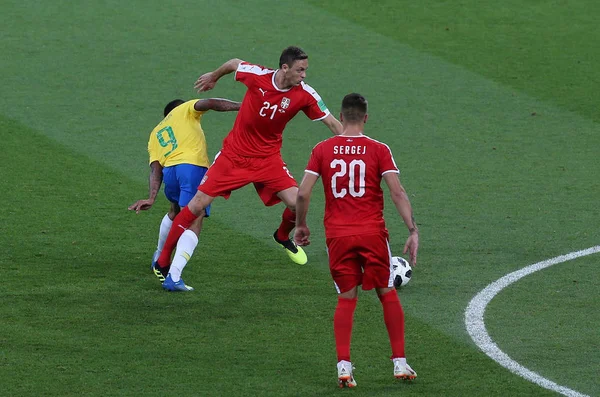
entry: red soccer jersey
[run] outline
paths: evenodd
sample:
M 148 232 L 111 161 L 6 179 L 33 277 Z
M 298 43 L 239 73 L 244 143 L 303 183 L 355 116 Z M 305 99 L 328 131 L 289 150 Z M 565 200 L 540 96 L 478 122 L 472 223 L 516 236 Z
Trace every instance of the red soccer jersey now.
M 314 148 L 305 171 L 320 176 L 324 185 L 325 199 L 324 225 L 327 238 L 374 233 L 385 229 L 385 224 L 383 216 L 384 200 L 381 185 L 382 176 L 388 172 L 399 173 L 390 149 L 387 145 L 365 136 L 335 136 L 319 143 Z
M 223 153 L 229 152 L 248 157 L 266 157 L 280 152 L 282 141 L 282 134 L 286 125 L 299 111 L 303 111 L 311 120 L 322 120 L 330 113 L 320 96 L 313 88 L 303 82 L 299 85 L 286 90 L 279 89 L 275 83 L 275 70 L 243 62 L 238 67 L 235 75 L 235 79 L 245 84 L 248 88 L 235 121 L 233 128 L 224 140 L 223 145 Z

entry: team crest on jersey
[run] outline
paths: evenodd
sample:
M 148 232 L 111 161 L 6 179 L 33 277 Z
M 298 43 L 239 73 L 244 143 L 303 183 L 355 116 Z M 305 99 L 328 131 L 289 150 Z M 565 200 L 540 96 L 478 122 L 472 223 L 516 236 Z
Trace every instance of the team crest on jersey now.
M 289 98 L 285 97 L 281 100 L 280 108 L 285 109 L 287 109 L 289 107 L 290 103 L 291 102 Z

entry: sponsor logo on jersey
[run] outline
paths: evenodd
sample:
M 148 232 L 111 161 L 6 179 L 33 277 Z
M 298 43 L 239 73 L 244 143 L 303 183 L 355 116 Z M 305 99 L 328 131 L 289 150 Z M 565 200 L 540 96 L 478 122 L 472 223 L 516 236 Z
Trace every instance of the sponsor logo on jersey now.
M 204 184 L 208 178 L 208 174 L 207 176 L 206 173 L 200 183 L 200 185 Z M 216 158 L 215 159 L 216 161 Z
M 262 89 L 263 88 L 259 88 L 259 90 L 262 94 L 264 96 L 265 95 L 267 91 Z
M 318 105 L 321 111 L 326 112 L 328 110 L 327 107 L 322 99 L 318 101 Z
M 283 109 L 287 109 L 289 107 L 290 103 L 291 102 L 289 98 L 285 97 L 284 97 L 281 102 L 280 107 Z

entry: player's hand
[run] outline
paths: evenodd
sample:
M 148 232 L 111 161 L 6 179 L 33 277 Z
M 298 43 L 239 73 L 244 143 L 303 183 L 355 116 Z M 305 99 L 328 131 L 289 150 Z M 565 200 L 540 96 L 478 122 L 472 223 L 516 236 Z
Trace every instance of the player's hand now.
M 137 213 L 138 213 L 142 210 L 149 210 L 152 206 L 154 202 L 154 200 L 148 199 L 142 199 L 144 200 L 139 200 L 135 202 L 135 203 L 128 207 L 129 210 L 133 210 Z
M 207 91 L 213 89 L 217 81 L 212 71 L 204 74 L 197 79 L 195 83 L 194 87 L 198 92 L 202 92 Z
M 295 243 L 299 246 L 306 246 L 310 244 L 310 230 L 305 226 L 296 226 L 294 235 L 294 239 Z
M 411 233 L 408 238 L 404 247 L 403 254 L 409 253 L 409 261 L 412 267 L 417 264 L 417 254 L 419 243 L 419 237 L 418 233 Z

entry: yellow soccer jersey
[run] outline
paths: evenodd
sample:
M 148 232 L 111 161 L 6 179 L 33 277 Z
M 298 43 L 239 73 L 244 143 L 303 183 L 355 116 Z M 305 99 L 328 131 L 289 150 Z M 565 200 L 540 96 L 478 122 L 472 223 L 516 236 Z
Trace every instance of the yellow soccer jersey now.
M 193 106 L 198 100 L 190 100 L 178 106 L 169 113 L 154 129 L 151 134 L 148 142 L 149 162 L 158 161 L 163 167 L 167 167 L 182 164 L 191 164 L 206 167 L 210 164 L 208 159 L 206 139 L 200 122 L 204 111 L 196 111 Z

